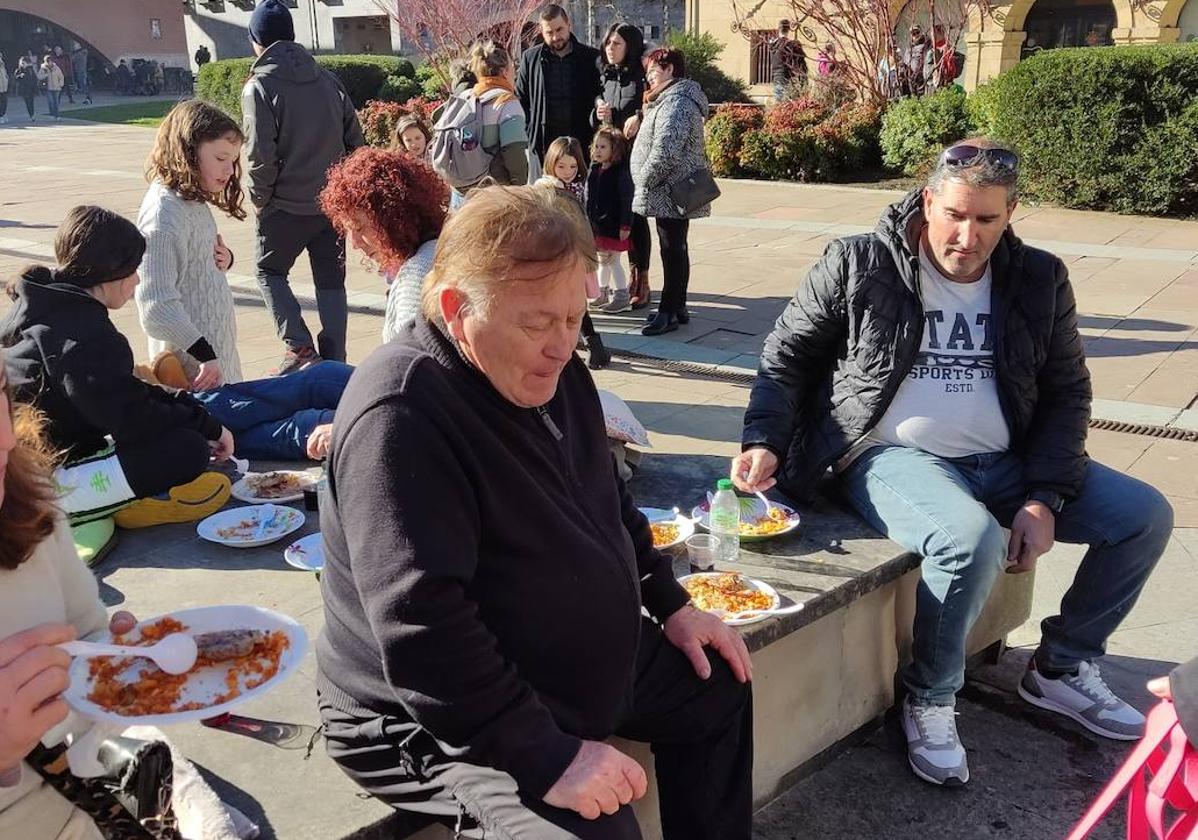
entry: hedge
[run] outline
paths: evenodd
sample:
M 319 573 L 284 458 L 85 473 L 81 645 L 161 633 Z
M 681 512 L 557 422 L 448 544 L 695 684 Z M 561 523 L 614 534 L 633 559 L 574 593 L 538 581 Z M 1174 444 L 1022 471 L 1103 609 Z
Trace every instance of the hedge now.
M 317 55 L 316 63 L 338 76 L 356 108 L 362 108 L 368 100 L 376 98 L 390 77 L 406 80 L 414 80 L 416 73 L 411 62 L 404 58 L 382 55 Z M 241 119 L 240 97 L 243 86 L 250 74 L 254 58 L 236 58 L 207 63 L 200 69 L 196 88 L 197 96 L 218 106 L 237 119 Z M 391 84 L 392 91 L 404 83 L 398 81 Z
M 666 37 L 665 45 L 682 51 L 686 64 L 687 76 L 698 83 L 711 103 L 746 103 L 750 101 L 747 95 L 747 88 L 743 80 L 728 75 L 720 69 L 717 62 L 725 46 L 710 33 L 695 33 L 682 30 L 675 30 Z
M 944 147 L 969 133 L 970 124 L 966 109 L 966 96 L 963 90 L 955 85 L 926 96 L 906 98 L 891 104 L 883 116 L 880 141 L 884 164 L 889 167 L 902 170 L 905 175 L 916 176 L 926 172 Z
M 1014 144 L 1022 155 L 1022 191 L 1031 198 L 1071 207 L 1148 214 L 1190 214 L 1198 212 L 1198 44 L 1061 49 L 1040 52 L 985 86 L 980 103 L 969 110 L 989 123 L 989 132 Z

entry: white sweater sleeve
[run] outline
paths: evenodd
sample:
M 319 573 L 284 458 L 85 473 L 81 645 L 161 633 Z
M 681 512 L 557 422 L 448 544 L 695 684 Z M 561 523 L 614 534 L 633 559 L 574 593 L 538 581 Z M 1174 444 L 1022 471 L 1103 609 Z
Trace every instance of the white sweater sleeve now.
M 66 611 L 66 621 L 74 627 L 79 638 L 86 638 L 97 634 L 108 627 L 107 611 L 99 596 L 98 585 L 95 577 L 78 556 L 70 528 L 65 518 L 59 518 L 55 529 L 43 547 L 51 552 L 56 565 Z
M 185 262 L 182 252 L 183 235 L 170 219 L 165 218 L 165 209 L 160 205 L 156 212 L 147 215 L 141 227 L 147 246 L 140 268 L 141 281 L 137 288 L 135 297 L 141 324 L 147 335 L 183 350 L 190 348 L 203 336 L 192 320 L 181 298 L 178 288 Z

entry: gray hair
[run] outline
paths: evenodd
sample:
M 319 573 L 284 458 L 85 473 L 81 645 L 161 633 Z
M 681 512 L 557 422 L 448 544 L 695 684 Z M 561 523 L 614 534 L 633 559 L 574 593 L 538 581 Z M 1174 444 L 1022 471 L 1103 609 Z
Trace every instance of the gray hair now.
M 982 156 L 973 164 L 966 166 L 949 166 L 943 153 L 937 159 L 936 163 L 928 178 L 927 187 L 933 194 L 941 194 L 944 184 L 949 181 L 960 183 L 970 187 L 983 188 L 998 186 L 1006 188 L 1009 205 L 1013 205 L 1018 199 L 1018 171 L 1002 165 L 988 157 Z M 1009 144 L 1001 143 L 990 138 L 981 137 L 963 140 L 948 147 L 952 148 L 959 145 L 970 145 L 985 149 L 1000 149 L 1015 151 Z

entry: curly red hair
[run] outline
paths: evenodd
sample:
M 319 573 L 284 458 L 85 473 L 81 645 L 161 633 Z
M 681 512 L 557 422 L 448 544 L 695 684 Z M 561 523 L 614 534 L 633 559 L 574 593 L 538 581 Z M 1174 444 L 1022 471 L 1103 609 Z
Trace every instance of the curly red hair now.
M 372 226 L 383 247 L 379 262 L 384 270 L 395 270 L 414 254 L 423 243 L 439 237 L 446 218 L 449 193 L 448 186 L 428 165 L 401 152 L 362 147 L 329 169 L 326 187 L 319 196 L 322 209 L 340 234 L 345 235 L 356 215 L 362 212 Z

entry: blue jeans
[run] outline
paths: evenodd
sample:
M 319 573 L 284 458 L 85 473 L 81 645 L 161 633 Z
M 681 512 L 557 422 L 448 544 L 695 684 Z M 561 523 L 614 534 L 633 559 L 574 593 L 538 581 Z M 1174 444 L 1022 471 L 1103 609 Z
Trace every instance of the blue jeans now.
M 214 418 L 233 433 L 236 453 L 239 457 L 266 460 L 306 460 L 307 439 L 317 425 L 332 423 L 335 410 L 354 368 L 342 362 L 324 361 L 287 376 L 231 384 L 192 394 Z
M 49 114 L 53 117 L 57 117 L 59 114 L 59 102 L 61 95 L 61 91 L 47 91 L 48 107 Z
M 903 547 L 922 556 L 922 579 L 917 591 L 912 661 L 902 679 L 916 701 L 950 706 L 964 682 L 966 636 L 981 611 L 997 576 L 1006 565 L 1007 543 L 1001 527 L 1008 527 L 1026 499 L 1021 459 L 1012 453 L 991 453 L 946 460 L 916 449 L 881 445 L 867 451 L 839 476 L 850 503 L 876 528 Z M 1172 534 L 1172 508 L 1159 492 L 1143 482 L 1092 462 L 1079 495 L 1067 503 L 1055 520 L 1056 541 L 1089 546 L 1072 585 L 1063 597 L 1059 613 L 1042 621 L 1042 639 L 1035 656 L 1039 667 L 1063 671 L 1102 655 L 1108 638 L 1129 612 Z

